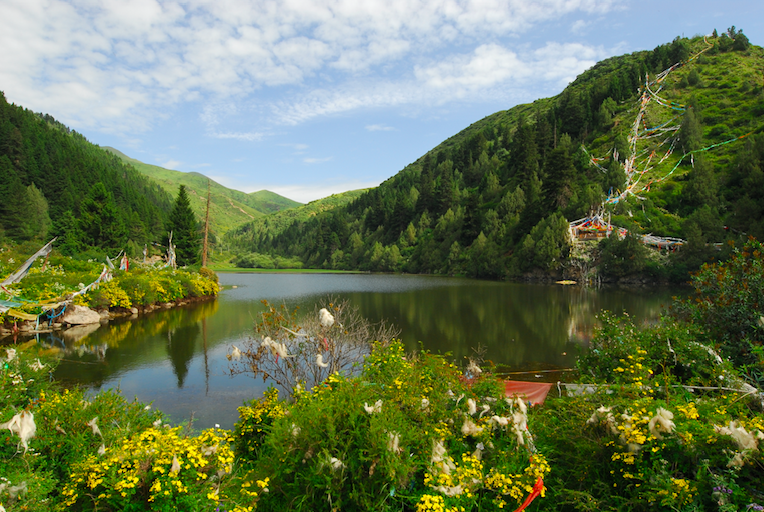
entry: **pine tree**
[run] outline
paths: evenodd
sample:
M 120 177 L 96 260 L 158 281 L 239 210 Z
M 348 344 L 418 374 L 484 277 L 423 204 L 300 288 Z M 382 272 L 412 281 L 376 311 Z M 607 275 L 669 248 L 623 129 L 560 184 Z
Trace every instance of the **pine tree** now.
M 190 206 L 190 202 L 184 185 L 180 185 L 178 195 L 169 218 L 168 230 L 173 233 L 172 241 L 176 248 L 176 258 L 178 265 L 182 266 L 189 265 L 196 263 L 198 259 L 200 250 L 200 244 L 199 235 L 197 231 L 197 221 L 193 212 Z

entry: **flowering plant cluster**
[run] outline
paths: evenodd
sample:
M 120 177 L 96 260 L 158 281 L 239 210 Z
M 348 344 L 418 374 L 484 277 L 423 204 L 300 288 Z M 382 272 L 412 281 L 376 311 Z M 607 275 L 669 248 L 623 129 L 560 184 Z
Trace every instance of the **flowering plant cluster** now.
M 536 420 L 539 442 L 555 463 L 556 479 L 550 485 L 552 502 L 560 506 L 571 501 L 581 507 L 609 507 L 615 504 L 630 510 L 742 510 L 762 502 L 761 483 L 764 479 L 764 419 L 761 392 L 746 384 L 730 362 L 701 340 L 697 328 L 667 318 L 655 326 L 638 328 L 628 319 L 602 314 L 603 326 L 594 336 L 590 352 L 578 360 L 584 386 L 570 388 L 568 396 L 549 398 Z M 577 489 L 575 494 L 566 494 L 565 489 Z M 592 394 L 581 393 L 587 390 L 597 390 Z
M 533 492 L 544 495 L 543 478 L 549 474 L 550 464 L 536 449 L 528 428 L 528 408 L 522 401 L 504 398 L 503 389 L 487 371 L 470 385 L 463 379 L 461 370 L 442 357 L 424 353 L 406 356 L 399 341 L 375 344 L 359 375 L 332 374 L 310 392 L 297 389 L 290 403 L 274 401 L 274 390 L 269 391 L 259 404 L 240 409 L 240 425 L 257 425 L 254 431 L 237 426 L 236 436 L 258 438 L 257 455 L 251 465 L 253 473 L 270 478 L 269 490 L 258 506 L 267 511 L 298 499 L 305 509 L 323 509 L 328 500 L 337 509 L 387 510 L 405 508 L 420 510 L 497 510 L 506 507 L 516 508 Z M 234 440 L 235 446 L 246 446 L 240 440 Z
M 114 446 L 107 448 L 100 454 L 91 454 L 83 461 L 74 465 L 67 484 L 62 491 L 64 507 L 75 507 L 81 510 L 96 510 L 100 509 L 125 510 L 141 503 L 144 510 L 197 510 L 205 508 L 209 502 L 216 503 L 221 499 L 220 488 L 222 479 L 231 472 L 234 459 L 233 453 L 229 446 L 227 433 L 218 429 L 205 430 L 199 436 L 182 436 L 181 427 L 166 429 L 160 425 L 140 432 Z

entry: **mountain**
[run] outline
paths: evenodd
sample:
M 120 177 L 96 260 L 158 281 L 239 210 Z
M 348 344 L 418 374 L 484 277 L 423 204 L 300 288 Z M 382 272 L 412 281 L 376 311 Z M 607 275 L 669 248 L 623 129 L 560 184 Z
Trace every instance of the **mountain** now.
M 604 60 L 579 76 L 558 95 L 490 115 L 443 142 L 379 186 L 364 193 L 351 203 L 251 238 L 230 234 L 242 250 L 302 259 L 306 266 L 425 273 L 464 274 L 476 277 L 501 278 L 532 271 L 559 272 L 570 266 L 569 222 L 596 211 L 632 232 L 685 238 L 686 244 L 669 263 L 684 271 L 717 254 L 712 244 L 749 235 L 764 237 L 764 121 L 764 50 L 750 44 L 742 32 L 732 27 L 725 33 L 708 38 L 679 38 L 650 50 Z M 614 238 L 600 249 L 611 261 L 626 258 L 628 265 L 612 265 L 611 272 L 639 270 L 645 254 L 639 244 L 632 255 Z
M 87 141 L 82 135 L 68 128 L 49 115 L 38 114 L 8 102 L 0 91 L 0 240 L 4 237 L 17 241 L 42 240 L 56 235 L 59 239 L 56 245 L 65 252 L 74 253 L 90 247 L 116 251 L 130 245 L 134 249 L 161 238 L 172 199 L 160 187 L 115 157 Z
M 212 232 L 220 237 L 232 228 L 268 214 L 295 207 L 301 204 L 269 191 L 260 191 L 249 194 L 227 188 L 196 172 L 182 172 L 144 163 L 110 147 L 103 147 L 103 149 L 117 156 L 124 162 L 132 166 L 145 176 L 156 182 L 172 196 L 177 195 L 179 185 L 185 185 L 188 193 L 192 209 L 199 220 L 203 220 L 206 212 L 207 185 L 210 184 L 210 224 Z
M 277 212 L 270 215 L 261 217 L 240 226 L 230 231 L 225 238 L 236 247 L 243 248 L 258 245 L 266 239 L 278 236 L 286 229 L 296 223 L 303 223 L 313 218 L 335 209 L 345 206 L 367 192 L 366 188 L 337 194 L 293 208 Z

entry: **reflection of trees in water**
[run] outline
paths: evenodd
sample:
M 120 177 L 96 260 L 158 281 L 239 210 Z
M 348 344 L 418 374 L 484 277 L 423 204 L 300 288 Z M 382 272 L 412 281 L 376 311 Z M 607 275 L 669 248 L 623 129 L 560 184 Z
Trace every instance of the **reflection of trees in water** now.
M 142 364 L 163 361 L 169 356 L 181 387 L 188 371 L 188 362 L 193 358 L 195 350 L 202 349 L 192 342 L 182 347 L 180 339 L 175 339 L 177 346 L 164 348 L 168 332 L 175 331 L 174 336 L 191 336 L 190 332 L 186 334 L 177 334 L 188 326 L 194 327 L 204 318 L 214 314 L 218 308 L 218 301 L 210 301 L 172 309 L 159 311 L 130 320 L 118 320 L 102 326 L 94 332 L 74 342 L 67 340 L 62 348 L 65 357 L 56 370 L 56 378 L 99 386 L 105 381 L 126 369 Z M 99 351 L 105 354 L 100 360 L 92 354 Z M 195 341 L 198 337 L 199 328 L 196 327 L 196 333 L 192 336 Z
M 526 363 L 544 361 L 548 363 L 564 365 L 569 363 L 569 358 L 561 355 L 573 332 L 583 331 L 584 335 L 589 335 L 594 326 L 595 315 L 603 309 L 626 310 L 638 318 L 651 318 L 658 315 L 660 296 L 653 299 L 628 291 L 596 291 L 573 287 L 496 283 L 480 283 L 470 282 L 468 286 L 454 286 L 415 290 L 399 294 L 359 293 L 347 294 L 352 302 L 358 304 L 363 314 L 374 320 L 385 319 L 402 328 L 402 337 L 410 350 L 418 349 L 420 339 L 426 348 L 433 351 L 450 352 L 458 359 L 473 355 L 472 349 L 480 345 L 486 348 L 486 357 L 496 363 L 518 367 Z
M 549 353 L 560 352 L 567 339 L 567 320 L 570 315 L 569 304 L 558 294 L 551 293 L 549 287 L 498 284 L 494 283 L 471 283 L 471 286 L 451 286 L 442 288 L 417 290 L 401 294 L 351 294 L 351 300 L 358 303 L 363 313 L 378 319 L 385 318 L 399 326 L 409 349 L 417 349 L 419 339 L 423 341 L 425 348 L 435 351 L 450 352 L 457 358 L 473 355 L 472 349 L 480 345 L 487 348 L 487 357 L 495 362 L 514 365 L 533 360 L 549 360 Z
M 188 366 L 195 353 L 196 343 L 200 333 L 199 323 L 191 323 L 167 331 L 167 339 L 166 348 L 175 374 L 178 382 L 178 388 L 182 388 L 186 376 L 188 372 Z

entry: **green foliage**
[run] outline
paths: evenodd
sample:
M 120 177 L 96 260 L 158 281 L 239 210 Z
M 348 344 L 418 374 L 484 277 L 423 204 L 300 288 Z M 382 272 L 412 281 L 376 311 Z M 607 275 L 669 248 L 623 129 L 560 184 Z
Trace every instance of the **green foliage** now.
M 0 226 L 8 237 L 17 241 L 47 237 L 51 220 L 53 224 L 50 235 L 55 236 L 68 235 L 72 249 L 80 243 L 70 218 L 65 220 L 66 231 L 62 231 L 62 217 L 68 214 L 81 224 L 86 243 L 99 247 L 111 247 L 112 243 L 125 243 L 126 237 L 120 226 L 135 226 L 136 242 L 140 244 L 160 239 L 165 212 L 169 210 L 169 196 L 133 169 L 89 142 L 81 135 L 69 129 L 48 115 L 37 114 L 8 103 L 4 95 L 0 92 L 0 194 L 4 199 L 0 208 Z M 102 213 L 118 230 L 113 233 L 100 233 L 92 222 L 101 218 Z M 115 209 L 107 212 L 102 211 L 107 193 Z M 92 200 L 99 204 L 94 213 Z M 104 190 L 94 190 L 100 183 Z M 81 213 L 90 218 L 81 220 Z
M 162 415 L 141 403 L 127 401 L 116 391 L 104 391 L 91 396 L 80 390 L 61 390 L 47 377 L 57 363 L 31 342 L 12 349 L 1 349 L 0 391 L 4 397 L 0 410 L 0 422 L 10 421 L 15 414 L 31 414 L 36 428 L 26 451 L 19 441 L 18 433 L 6 430 L 0 439 L 0 464 L 3 468 L 3 477 L 0 481 L 0 503 L 8 510 L 162 510 L 212 510 L 223 502 L 228 510 L 239 512 L 250 510 L 236 505 L 242 501 L 254 506 L 268 481 L 253 482 L 244 475 L 232 476 L 234 457 L 229 441 L 229 432 L 213 428 L 191 436 L 187 430 L 162 424 Z
M 133 261 L 129 272 L 114 270 L 112 280 L 101 283 L 86 293 L 77 297 L 77 302 L 95 308 L 121 308 L 142 307 L 200 297 L 214 297 L 219 291 L 217 276 L 208 269 L 194 270 L 145 267 Z M 41 260 L 36 261 L 21 282 L 6 287 L 19 298 L 29 303 L 21 309 L 28 313 L 38 315 L 43 312 L 40 303 L 61 301 L 68 295 L 95 281 L 99 277 L 104 265 L 97 262 L 105 260 L 104 255 L 95 254 L 97 259 L 75 259 L 59 255 L 54 251 L 46 264 Z M 10 274 L 35 248 L 18 247 L 4 252 L 0 258 L 0 278 Z
M 600 260 L 605 274 L 611 276 L 618 278 L 638 273 L 644 270 L 647 260 L 648 249 L 643 245 L 638 237 L 630 231 L 622 240 L 615 234 L 602 240 L 599 245 L 600 253 Z
M 680 131 L 662 131 L 663 147 L 652 156 L 648 153 L 633 162 L 649 190 L 637 192 L 644 202 L 631 197 L 613 209 L 619 220 L 627 218 L 634 232 L 719 242 L 717 225 L 764 237 L 764 208 L 756 198 L 762 195 L 760 136 L 749 135 L 748 142 L 721 143 L 759 129 L 757 118 L 761 108 L 753 92 L 764 86 L 759 69 L 764 53 L 760 48 L 751 46 L 742 53 L 731 49 L 734 40 L 743 40 L 738 29 L 710 42 L 721 50 L 690 59 L 709 46 L 701 37 L 678 38 L 649 52 L 638 52 L 602 61 L 582 74 L 559 95 L 485 117 L 436 147 L 378 187 L 365 192 L 346 205 L 285 222 L 286 216 L 260 219 L 228 238 L 244 252 L 297 257 L 308 267 L 445 274 L 497 278 L 536 268 L 549 271 L 560 268 L 568 252 L 551 231 L 546 238 L 537 225 L 560 213 L 572 221 L 600 208 L 604 193 L 625 190 L 624 160 L 628 158 L 635 106 L 640 100 L 635 93 L 648 74 L 652 78 L 677 63 L 682 64 L 664 79 L 660 102 L 652 100 L 643 120 L 644 130 L 682 124 Z M 711 254 L 694 250 L 689 257 L 670 260 L 673 266 L 667 273 L 679 279 Z M 719 143 L 713 150 L 684 157 L 686 152 L 697 151 Z M 593 166 L 587 152 L 601 163 Z
M 197 262 L 200 256 L 200 251 L 201 243 L 196 218 L 190 207 L 189 199 L 184 185 L 180 185 L 175 203 L 169 217 L 167 231 L 172 233 L 172 243 L 176 248 L 176 252 L 177 264 L 181 266 L 191 265 Z
M 691 278 L 695 291 L 695 296 L 678 304 L 674 311 L 677 316 L 688 319 L 703 326 L 708 341 L 720 347 L 722 353 L 731 358 L 735 364 L 743 367 L 750 378 L 760 386 L 764 383 L 764 351 L 762 344 L 764 329 L 764 313 L 761 308 L 764 303 L 764 249 L 758 240 L 750 240 L 741 250 L 735 249 L 729 261 L 705 265 Z
M 80 217 L 78 221 L 78 227 L 83 244 L 109 250 L 119 250 L 126 239 L 126 230 L 123 222 L 118 213 L 117 206 L 111 194 L 102 183 L 98 182 L 93 187 L 80 205 Z
M 274 402 L 272 391 L 254 408 L 245 408 L 237 432 L 254 430 L 254 439 L 261 439 L 254 450 L 246 449 L 246 454 L 255 454 L 249 466 L 254 475 L 269 476 L 269 493 L 259 497 L 258 510 L 277 510 L 288 502 L 293 510 L 331 510 L 335 508 L 361 510 L 490 510 L 520 505 L 535 482 L 550 470 L 541 452 L 534 454 L 529 464 L 528 436 L 513 430 L 512 412 L 523 417 L 519 405 L 503 401 L 503 388 L 495 383 L 494 377 L 483 374 L 471 388 L 459 379 L 459 370 L 440 356 L 425 354 L 404 357 L 401 343 L 377 346 L 367 358 L 362 373 L 352 379 L 335 373 L 310 393 L 300 392 L 292 404 Z M 485 404 L 489 413 L 478 416 L 476 403 Z M 427 508 L 427 503 L 438 504 L 442 508 Z M 262 439 L 258 428 L 268 434 Z
M 578 360 L 581 382 L 590 383 L 592 394 L 569 392 L 567 396 L 549 398 L 537 416 L 537 444 L 549 454 L 552 469 L 548 506 L 550 510 L 717 510 L 743 510 L 763 502 L 759 483 L 764 475 L 756 439 L 764 426 L 764 417 L 755 399 L 730 389 L 740 388 L 742 382 L 730 361 L 719 357 L 710 346 L 699 343 L 701 327 L 664 317 L 656 326 L 638 327 L 628 318 L 604 314 L 599 316 L 602 325 L 595 334 L 589 351 Z

